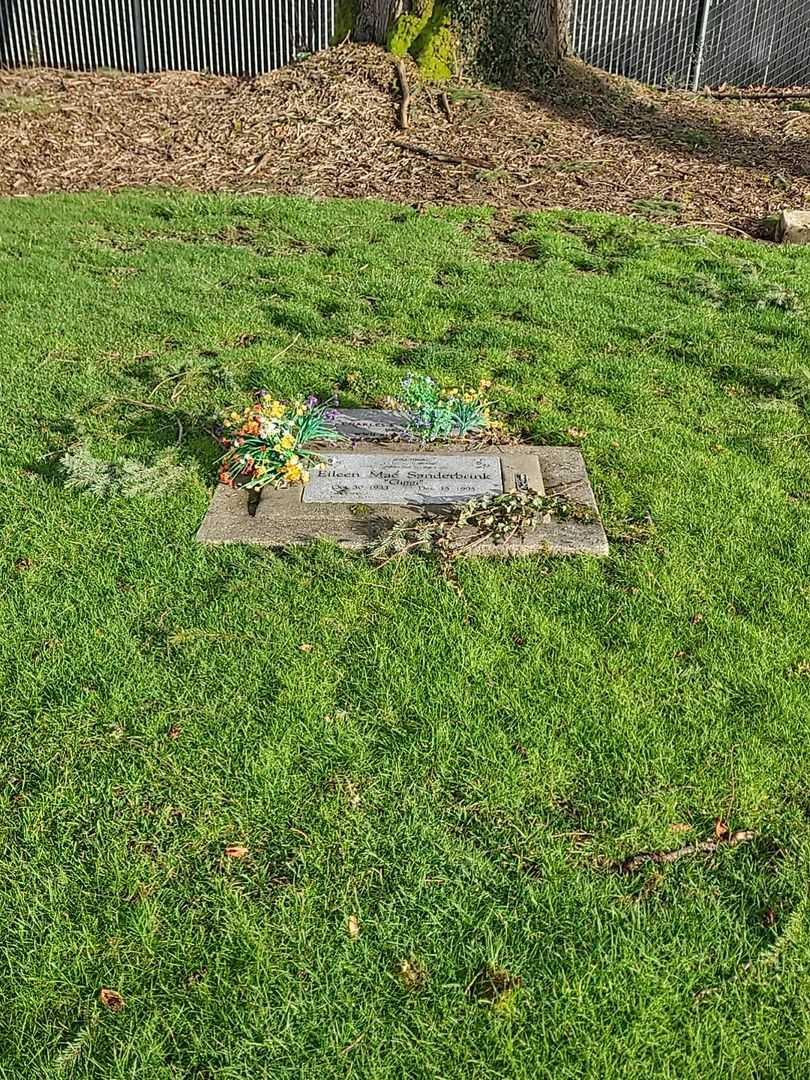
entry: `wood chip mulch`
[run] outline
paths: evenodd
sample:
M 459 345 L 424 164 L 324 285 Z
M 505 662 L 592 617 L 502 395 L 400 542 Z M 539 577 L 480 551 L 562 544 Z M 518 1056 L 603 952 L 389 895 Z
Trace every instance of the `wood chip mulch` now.
M 764 220 L 786 206 L 810 206 L 810 113 L 807 101 L 716 100 L 645 88 L 571 62 L 562 77 L 535 93 L 460 84 L 443 100 L 420 81 L 418 70 L 409 64 L 410 128 L 398 130 L 398 91 L 392 59 L 376 47 L 347 44 L 318 54 L 298 64 L 251 80 L 183 72 L 143 75 L 68 72 L 40 69 L 0 72 L 0 194 L 14 195 L 158 185 L 201 191 L 283 192 L 319 196 L 378 197 L 415 205 L 481 204 L 520 209 L 565 208 L 635 212 L 674 223 L 703 222 L 716 228 L 768 235 Z

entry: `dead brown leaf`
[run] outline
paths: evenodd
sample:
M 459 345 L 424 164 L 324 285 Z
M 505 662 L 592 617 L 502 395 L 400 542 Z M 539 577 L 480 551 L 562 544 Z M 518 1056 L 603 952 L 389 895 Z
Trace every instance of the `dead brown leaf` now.
M 18 572 L 22 572 L 31 569 L 33 563 L 31 559 L 27 558 L 19 558 L 14 562 L 14 567 Z
M 356 939 L 360 937 L 361 929 L 359 919 L 357 915 L 353 914 L 349 916 L 347 923 L 347 930 L 348 936 L 352 939 Z
M 124 998 L 120 993 L 114 990 L 106 988 L 102 988 L 99 993 L 99 997 L 101 1004 L 111 1012 L 120 1012 L 124 1007 Z
M 730 830 L 728 824 L 723 821 L 723 819 L 718 817 L 714 821 L 714 834 L 717 839 L 724 840 L 728 838 Z
M 692 830 L 692 826 L 686 823 L 674 823 L 669 826 L 670 831 L 677 833 L 683 833 L 688 832 Z
M 474 1000 L 482 1003 L 495 1004 L 509 993 L 523 985 L 523 980 L 518 976 L 514 976 L 504 969 L 499 967 L 489 965 L 478 971 L 466 988 L 467 995 Z
M 314 646 L 310 643 L 304 642 L 299 645 L 299 650 L 305 653 L 310 653 L 314 651 Z
M 180 725 L 175 723 L 169 728 L 167 733 L 170 738 L 175 739 L 180 735 L 182 729 L 181 729 Z
M 355 809 L 359 808 L 362 802 L 357 785 L 352 780 L 347 780 L 346 785 L 349 802 L 352 808 Z
M 692 625 L 698 625 L 704 621 L 704 617 L 702 613 L 696 611 L 691 617 L 690 621 Z
M 398 973 L 401 981 L 405 989 L 409 991 L 414 991 L 422 987 L 426 980 L 426 975 L 424 970 L 419 963 L 411 959 L 404 959 L 398 962 Z
M 249 854 L 249 850 L 247 846 L 238 844 L 229 844 L 224 847 L 224 855 L 229 858 L 238 859 L 244 858 Z

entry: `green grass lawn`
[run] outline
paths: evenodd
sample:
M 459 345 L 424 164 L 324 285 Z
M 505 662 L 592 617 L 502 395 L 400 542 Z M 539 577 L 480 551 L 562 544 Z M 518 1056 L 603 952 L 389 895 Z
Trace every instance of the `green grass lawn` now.
M 511 237 L 495 236 L 487 211 L 421 212 L 381 204 L 159 195 L 6 200 L 0 209 L 0 707 L 2 711 L 0 913 L 0 1077 L 176 1078 L 701 1078 L 806 1077 L 810 1068 L 810 548 L 809 371 L 810 255 L 584 213 L 516 218 Z M 286 552 L 197 546 L 193 539 L 212 491 L 217 451 L 206 431 L 219 411 L 264 386 L 281 395 L 339 390 L 343 405 L 364 405 L 394 391 L 409 369 L 455 384 L 490 378 L 503 416 L 531 442 L 581 443 L 612 544 L 608 560 L 466 560 L 457 596 L 431 562 L 414 558 L 379 569 L 328 544 Z M 59 454 L 80 443 L 99 458 L 181 465 L 180 483 L 155 498 L 98 497 L 64 488 Z M 758 833 L 755 842 L 620 876 L 611 864 L 639 851 L 673 848 L 711 835 L 716 817 Z M 117 1013 L 99 1003 L 102 987 L 124 996 Z

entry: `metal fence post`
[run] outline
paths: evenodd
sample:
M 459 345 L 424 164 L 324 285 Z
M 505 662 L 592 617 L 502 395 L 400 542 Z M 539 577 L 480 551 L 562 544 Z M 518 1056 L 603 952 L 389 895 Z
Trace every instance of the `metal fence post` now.
M 132 0 L 132 15 L 133 41 L 136 69 L 138 73 L 146 73 L 146 56 L 144 34 L 144 26 L 143 7 L 142 0 Z
M 703 63 L 711 0 L 702 0 L 694 48 L 690 84 L 692 92 L 698 92 Z

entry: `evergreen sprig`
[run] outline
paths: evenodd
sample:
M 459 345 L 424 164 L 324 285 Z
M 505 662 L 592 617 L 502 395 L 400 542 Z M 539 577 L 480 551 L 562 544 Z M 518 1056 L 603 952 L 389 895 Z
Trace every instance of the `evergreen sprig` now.
M 151 466 L 132 458 L 125 458 L 118 462 L 111 462 L 96 457 L 81 443 L 62 455 L 61 462 L 65 488 L 80 491 L 87 491 L 101 497 L 121 496 L 126 498 L 137 497 L 152 499 L 160 497 L 180 482 L 186 474 L 186 470 L 174 461 L 170 452 L 159 455 Z

